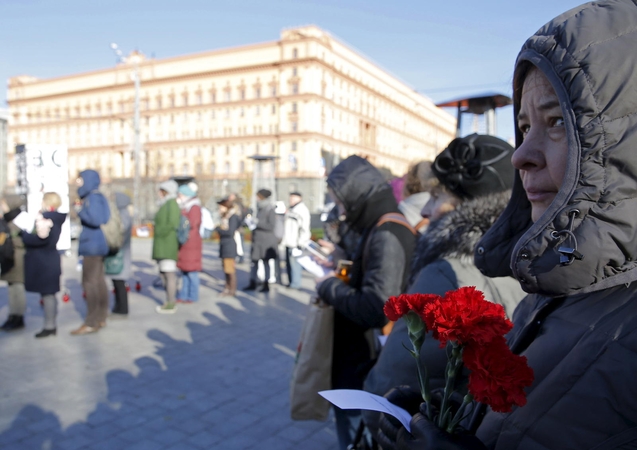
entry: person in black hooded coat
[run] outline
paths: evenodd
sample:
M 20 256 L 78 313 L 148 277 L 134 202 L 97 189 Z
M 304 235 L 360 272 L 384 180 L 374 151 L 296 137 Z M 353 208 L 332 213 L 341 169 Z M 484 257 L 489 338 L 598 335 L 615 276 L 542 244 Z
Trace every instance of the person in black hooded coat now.
M 331 273 L 317 282 L 318 297 L 335 308 L 334 349 L 332 371 L 332 387 L 336 389 L 362 389 L 364 377 L 372 365 L 374 349 L 370 348 L 366 333 L 370 329 L 383 327 L 387 321 L 383 311 L 384 303 L 389 297 L 400 294 L 404 288 L 409 274 L 409 264 L 415 244 L 415 234 L 400 212 L 391 189 L 380 172 L 366 160 L 357 156 L 351 156 L 343 161 L 332 170 L 327 180 L 328 190 L 350 226 L 362 235 L 353 258 L 353 264 L 349 285 Z M 352 441 L 360 419 L 360 411 L 346 412 L 335 408 L 339 445 L 344 449 Z M 376 226 L 382 216 L 390 213 L 403 219 L 405 223 L 388 222 Z

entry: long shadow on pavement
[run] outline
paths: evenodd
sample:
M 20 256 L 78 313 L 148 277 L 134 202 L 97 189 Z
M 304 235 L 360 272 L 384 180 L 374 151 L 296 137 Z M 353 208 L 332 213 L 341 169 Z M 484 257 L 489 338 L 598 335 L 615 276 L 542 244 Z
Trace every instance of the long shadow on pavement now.
M 218 302 L 219 314 L 202 313 L 207 323 L 187 322 L 192 342 L 177 340 L 160 330 L 150 329 L 146 336 L 158 345 L 153 357 L 146 355 L 136 359 L 137 374 L 122 370 L 111 370 L 106 375 L 108 394 L 105 402 L 100 402 L 84 421 L 75 423 L 63 430 L 58 415 L 32 404 L 24 406 L 8 428 L 0 436 L 0 449 L 152 449 L 167 448 L 184 450 L 201 448 L 286 450 L 291 449 L 321 450 L 334 448 L 336 440 L 331 423 L 293 422 L 289 417 L 288 393 L 289 377 L 293 362 L 293 354 L 305 306 L 280 293 L 268 296 L 260 294 L 268 306 L 244 299 L 240 307 Z

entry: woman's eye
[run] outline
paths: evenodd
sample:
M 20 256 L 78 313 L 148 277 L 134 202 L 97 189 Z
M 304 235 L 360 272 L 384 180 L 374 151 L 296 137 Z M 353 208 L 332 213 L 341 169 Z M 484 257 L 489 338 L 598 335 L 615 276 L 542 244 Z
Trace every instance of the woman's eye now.
M 563 117 L 556 117 L 552 119 L 551 120 L 551 125 L 555 127 L 563 127 L 565 123 Z
M 525 136 L 528 132 L 530 129 L 530 125 L 526 124 L 520 124 L 519 127 L 519 129 L 522 135 Z

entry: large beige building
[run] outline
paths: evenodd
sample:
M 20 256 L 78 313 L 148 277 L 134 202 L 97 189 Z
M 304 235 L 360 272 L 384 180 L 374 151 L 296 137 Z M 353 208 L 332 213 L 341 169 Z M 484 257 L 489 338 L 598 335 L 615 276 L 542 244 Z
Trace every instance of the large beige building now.
M 17 76 L 9 80 L 9 143 L 7 173 L 9 185 L 15 185 L 16 173 L 13 153 L 16 143 L 56 143 L 69 145 L 69 178 L 74 179 L 83 168 L 96 168 L 108 183 L 127 182 L 134 174 L 133 149 L 134 71 L 138 69 L 141 81 L 140 98 L 141 177 L 147 185 L 170 176 L 190 175 L 211 186 L 209 196 L 219 196 L 230 190 L 244 191 L 249 196 L 253 160 L 247 157 L 258 154 L 276 156 L 276 173 L 279 196 L 295 189 L 303 190 L 313 211 L 323 205 L 325 166 L 355 153 L 366 157 L 373 163 L 401 176 L 411 162 L 434 157 L 455 135 L 455 119 L 389 73 L 316 26 L 282 30 L 281 40 L 158 60 L 134 53 L 115 67 L 92 72 L 42 80 L 29 76 Z

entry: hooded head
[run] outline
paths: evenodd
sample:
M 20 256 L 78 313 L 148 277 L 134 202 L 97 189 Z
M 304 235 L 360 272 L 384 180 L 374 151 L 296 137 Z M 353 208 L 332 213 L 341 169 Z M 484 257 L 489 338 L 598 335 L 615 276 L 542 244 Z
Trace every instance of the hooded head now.
M 516 152 L 512 160 L 517 168 L 511 201 L 502 215 L 477 246 L 476 263 L 484 273 L 490 276 L 515 275 L 525 291 L 557 296 L 595 291 L 637 280 L 637 164 L 637 112 L 637 78 L 633 75 L 637 62 L 637 32 L 637 4 L 630 0 L 613 0 L 586 4 L 560 15 L 543 27 L 525 43 L 517 59 L 514 75 L 514 111 L 516 123 Z M 548 118 L 548 125 L 560 128 L 566 154 L 560 184 L 544 207 L 538 208 L 531 176 L 549 168 L 545 150 L 532 139 L 533 127 L 525 117 L 529 99 L 522 95 L 527 77 L 532 77 L 535 69 L 544 76 L 555 94 L 558 116 Z M 520 169 L 529 180 L 523 182 Z
M 342 204 L 345 210 L 346 221 L 356 228 L 362 229 L 370 225 L 385 213 L 398 211 L 392 188 L 386 181 L 384 176 L 368 161 L 355 155 L 347 158 L 337 165 L 330 173 L 327 179 L 328 186 L 336 197 L 335 201 Z
M 78 194 L 80 198 L 84 198 L 90 193 L 95 190 L 99 189 L 100 183 L 100 177 L 98 172 L 94 170 L 85 170 L 80 172 L 79 176 L 82 180 L 82 185 L 78 187 Z
M 177 194 L 178 188 L 178 183 L 174 180 L 167 180 L 159 184 L 159 189 L 162 190 L 167 193 L 167 198 L 175 198 Z

